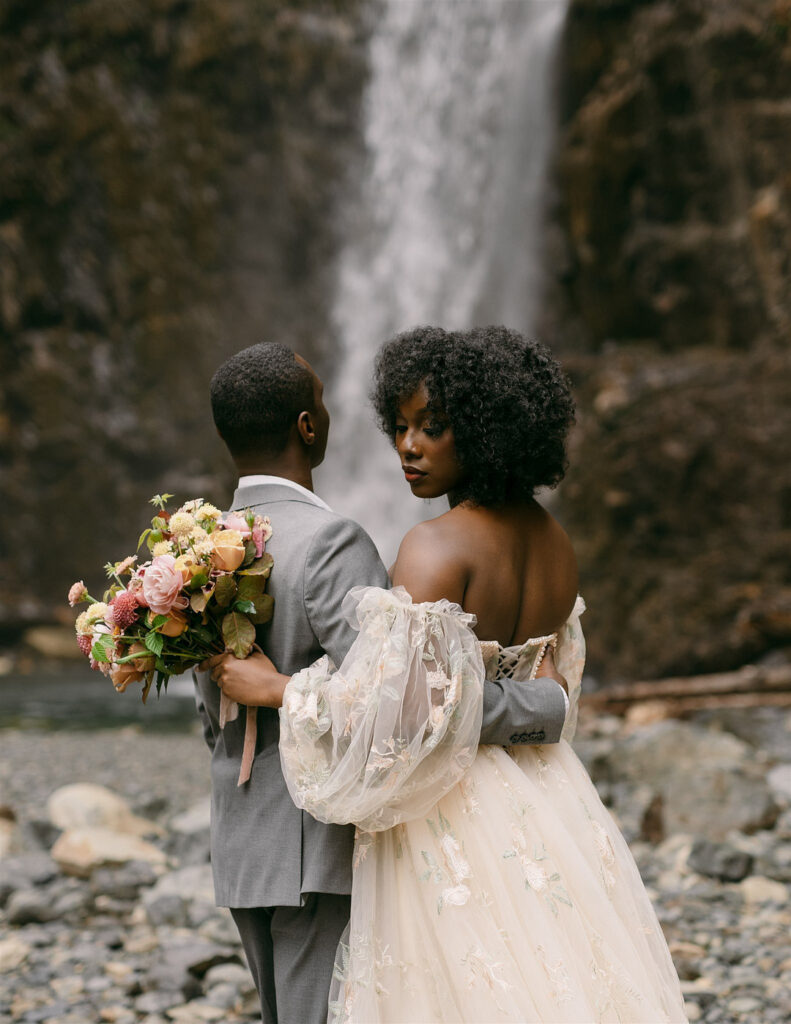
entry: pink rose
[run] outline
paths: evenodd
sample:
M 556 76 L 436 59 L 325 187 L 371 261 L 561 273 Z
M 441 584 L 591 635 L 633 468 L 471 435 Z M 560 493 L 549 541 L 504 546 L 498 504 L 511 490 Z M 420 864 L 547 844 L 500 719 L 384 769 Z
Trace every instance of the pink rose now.
M 176 565 L 176 559 L 171 555 L 161 555 L 154 557 L 150 565 L 146 568 L 142 588 L 146 604 L 155 614 L 167 614 L 175 607 L 185 607 L 187 598 L 180 597 L 180 591 L 184 583 L 183 575 Z
M 227 529 L 238 531 L 245 540 L 249 539 L 251 534 L 250 528 L 247 522 L 243 517 L 230 513 L 222 520 L 222 525 Z

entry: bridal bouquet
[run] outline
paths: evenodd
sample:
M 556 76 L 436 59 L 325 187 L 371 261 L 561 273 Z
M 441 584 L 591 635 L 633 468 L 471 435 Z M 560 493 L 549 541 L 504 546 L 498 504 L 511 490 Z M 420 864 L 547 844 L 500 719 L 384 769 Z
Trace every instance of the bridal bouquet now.
M 141 682 L 144 703 L 154 681 L 158 692 L 171 676 L 185 672 L 215 654 L 231 651 L 238 658 L 247 657 L 255 644 L 255 626 L 267 622 L 272 616 L 274 600 L 264 590 L 274 562 L 264 548 L 272 532 L 269 519 L 247 512 L 225 515 L 202 499 L 189 500 L 171 515 L 165 507 L 171 495 L 158 495 L 150 500 L 158 511 L 138 541 L 138 550 L 144 541 L 152 557 L 140 565 L 136 554 L 104 567 L 111 582 L 101 601 L 90 596 L 83 581 L 75 582 L 68 593 L 69 605 L 89 604 L 76 620 L 77 643 L 94 668 L 108 675 L 119 693 L 135 682 Z M 254 744 L 254 718 L 248 711 L 244 761 L 251 761 L 250 743 Z M 221 724 L 236 717 L 239 708 L 230 701 L 221 700 Z
M 75 624 L 80 650 L 90 659 L 91 667 L 107 674 L 121 694 L 130 683 L 143 682 L 143 702 L 156 679 L 157 693 L 170 678 L 223 651 L 232 651 L 238 659 L 247 657 L 255 642 L 255 627 L 271 619 L 274 600 L 265 590 L 273 562 L 265 547 L 273 532 L 268 519 L 249 512 L 225 515 L 201 498 L 187 502 L 171 514 L 164 509 L 171 494 L 159 494 L 150 500 L 158 511 L 138 542 L 138 549 L 145 542 L 152 557 L 139 565 L 137 554 L 104 566 L 111 583 L 100 602 L 91 596 L 81 580 L 69 589 L 69 605 L 89 604 Z

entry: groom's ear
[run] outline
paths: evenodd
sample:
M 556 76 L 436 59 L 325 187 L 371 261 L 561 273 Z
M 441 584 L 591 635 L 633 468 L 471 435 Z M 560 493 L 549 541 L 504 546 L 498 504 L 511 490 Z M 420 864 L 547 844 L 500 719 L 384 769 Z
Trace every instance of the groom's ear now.
M 316 434 L 315 425 L 312 414 L 308 411 L 302 411 L 297 418 L 297 429 L 304 444 L 311 447 L 316 442 Z

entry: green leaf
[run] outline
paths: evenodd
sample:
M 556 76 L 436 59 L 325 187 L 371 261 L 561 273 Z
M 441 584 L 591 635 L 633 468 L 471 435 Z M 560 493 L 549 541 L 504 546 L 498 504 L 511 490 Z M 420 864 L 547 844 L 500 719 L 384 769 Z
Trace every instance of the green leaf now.
M 263 592 L 266 586 L 266 578 L 260 575 L 256 576 L 244 576 L 239 580 L 237 594 L 236 596 L 238 601 L 255 601 Z
M 139 538 L 136 550 L 140 548 L 142 544 L 148 537 L 151 532 L 151 528 L 146 528 L 141 534 Z
M 167 521 L 159 516 L 157 516 L 152 519 L 152 527 L 154 532 L 163 531 L 167 530 Z
M 168 620 L 168 616 L 164 614 L 157 614 L 152 618 L 151 624 L 152 628 L 156 629 L 165 624 Z
M 209 577 L 207 573 L 200 573 L 194 576 L 193 576 L 188 585 L 190 590 L 196 590 L 202 587 L 208 583 Z
M 274 609 L 274 600 L 271 595 L 264 593 L 255 598 L 255 612 L 250 617 L 252 622 L 256 625 L 262 625 L 271 620 Z
M 274 561 L 270 554 L 266 553 L 245 569 L 239 571 L 242 576 L 261 576 L 265 579 L 269 577 Z
M 169 499 L 174 495 L 165 493 L 166 494 L 155 494 L 149 501 L 150 504 L 163 510 Z
M 233 609 L 248 615 L 252 615 L 256 613 L 256 606 L 254 602 L 250 600 L 237 601 L 233 604 Z
M 225 575 L 218 578 L 215 588 L 214 594 L 217 604 L 221 607 L 228 607 L 236 597 L 237 585 L 232 575 Z
M 232 612 L 224 617 L 222 621 L 222 634 L 227 648 L 238 658 L 245 658 L 250 652 L 255 641 L 255 628 L 247 616 L 238 612 Z
M 209 599 L 209 596 L 202 591 L 198 591 L 190 596 L 190 606 L 193 611 L 198 614 L 202 613 L 205 609 Z
M 242 565 L 249 564 L 254 560 L 256 552 L 256 544 L 252 541 L 248 540 L 245 544 L 245 554 Z
M 92 645 L 91 652 L 91 657 L 96 661 L 102 663 L 110 663 L 109 651 L 114 647 L 114 640 L 109 636 L 102 636 Z
M 147 649 L 157 656 L 161 655 L 164 645 L 164 637 L 159 633 L 152 630 L 144 636 L 144 644 Z
M 202 626 L 191 627 L 190 633 L 202 643 L 209 646 L 213 645 L 217 637 L 214 631 Z

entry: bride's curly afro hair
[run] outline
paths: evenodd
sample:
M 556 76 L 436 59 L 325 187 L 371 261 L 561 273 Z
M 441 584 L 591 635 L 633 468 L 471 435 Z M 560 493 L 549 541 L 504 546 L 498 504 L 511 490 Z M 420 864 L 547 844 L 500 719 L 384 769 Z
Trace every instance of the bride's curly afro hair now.
M 555 487 L 566 470 L 566 437 L 575 417 L 569 382 L 551 353 L 542 345 L 498 325 L 453 333 L 425 325 L 401 334 L 384 345 L 377 358 L 371 397 L 384 433 L 394 440 L 398 406 L 425 382 L 431 408 L 446 415 L 453 432 L 457 455 L 465 471 L 464 483 L 453 493 L 456 499 L 487 507 L 530 498 L 538 487 Z

